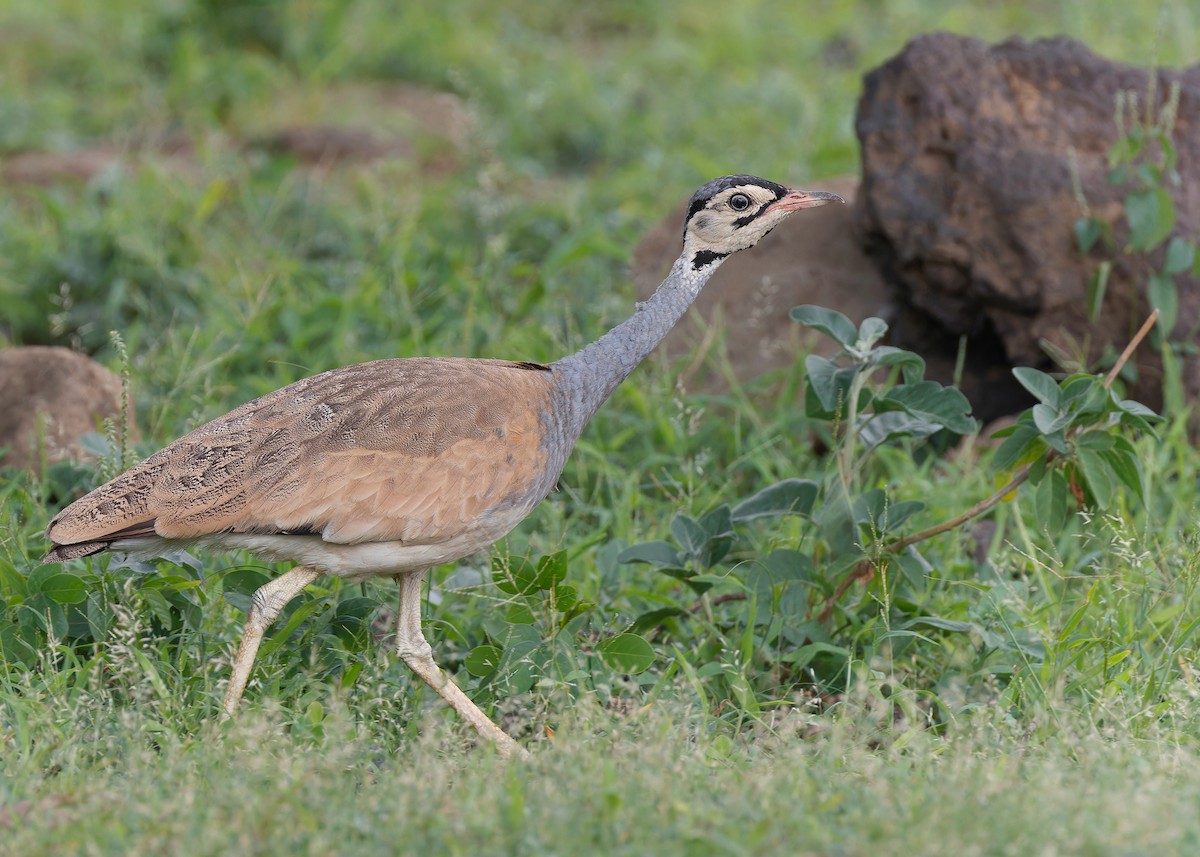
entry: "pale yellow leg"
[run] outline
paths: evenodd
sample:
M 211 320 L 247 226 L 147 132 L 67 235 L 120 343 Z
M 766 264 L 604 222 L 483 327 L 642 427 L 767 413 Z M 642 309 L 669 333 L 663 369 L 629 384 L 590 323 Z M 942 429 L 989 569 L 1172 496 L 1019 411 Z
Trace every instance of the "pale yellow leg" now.
M 501 755 L 508 757 L 515 754 L 524 757 L 529 755 L 515 740 L 496 725 L 434 662 L 431 648 L 423 635 L 421 627 L 421 591 L 425 570 L 396 576 L 400 589 L 397 628 L 397 654 L 417 675 L 431 687 L 461 716 L 476 729 L 480 736 L 494 743 Z
M 224 710 L 227 717 L 232 716 L 243 694 L 264 633 L 271 626 L 285 606 L 309 584 L 319 576 L 319 572 L 305 566 L 298 566 L 262 586 L 253 594 L 250 609 L 238 653 L 234 660 L 230 681 L 224 701 Z

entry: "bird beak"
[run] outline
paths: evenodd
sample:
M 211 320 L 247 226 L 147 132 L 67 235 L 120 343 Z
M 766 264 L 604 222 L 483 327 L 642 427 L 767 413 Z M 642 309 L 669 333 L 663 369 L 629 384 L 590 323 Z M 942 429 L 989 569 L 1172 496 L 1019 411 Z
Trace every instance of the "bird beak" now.
M 814 191 L 809 192 L 796 190 L 790 190 L 787 195 L 770 205 L 764 213 L 781 212 L 790 212 L 823 205 L 832 202 L 845 203 L 844 199 L 836 194 L 830 192 Z

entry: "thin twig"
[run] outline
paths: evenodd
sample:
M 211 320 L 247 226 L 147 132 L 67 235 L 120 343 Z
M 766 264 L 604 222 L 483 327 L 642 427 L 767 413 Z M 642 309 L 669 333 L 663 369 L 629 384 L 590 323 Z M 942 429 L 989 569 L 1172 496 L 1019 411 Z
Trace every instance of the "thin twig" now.
M 1154 309 L 1138 331 L 1133 337 L 1107 375 L 1103 384 L 1106 389 L 1110 388 L 1115 379 L 1136 348 L 1153 327 L 1160 314 L 1158 309 Z
M 896 553 L 910 545 L 950 530 L 987 511 L 1013 492 L 1028 478 L 1033 462 L 1021 466 L 1014 473 L 1008 483 L 988 497 L 958 515 L 912 535 L 899 539 L 884 547 L 883 553 L 887 554 Z
M 711 606 L 716 606 L 725 603 L 745 600 L 747 596 L 745 592 L 729 592 L 716 597 L 711 600 Z M 705 600 L 701 597 L 696 600 L 688 609 L 689 613 L 696 614 L 702 609 Z

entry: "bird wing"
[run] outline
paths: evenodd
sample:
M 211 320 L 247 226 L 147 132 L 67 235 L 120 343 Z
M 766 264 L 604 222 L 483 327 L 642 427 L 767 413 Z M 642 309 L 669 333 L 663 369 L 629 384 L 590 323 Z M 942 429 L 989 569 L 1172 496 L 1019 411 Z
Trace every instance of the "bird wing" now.
M 548 487 L 542 423 L 550 407 L 551 371 L 541 365 L 488 360 L 423 358 L 382 360 L 333 370 L 295 383 L 253 401 L 193 431 L 57 514 L 46 532 L 56 546 L 48 560 L 91 554 L 120 539 L 148 535 L 185 540 L 218 533 L 321 534 L 325 540 L 347 544 L 390 540 L 429 545 L 458 534 L 488 510 L 536 503 Z

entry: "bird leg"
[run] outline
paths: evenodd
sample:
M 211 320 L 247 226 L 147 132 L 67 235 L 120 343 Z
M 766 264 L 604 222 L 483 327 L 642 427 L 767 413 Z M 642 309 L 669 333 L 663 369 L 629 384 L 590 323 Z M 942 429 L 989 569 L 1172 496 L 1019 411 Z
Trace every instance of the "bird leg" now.
M 416 674 L 432 688 L 461 716 L 476 729 L 480 736 L 493 742 L 503 757 L 518 755 L 524 757 L 529 755 L 515 740 L 496 725 L 434 662 L 430 645 L 423 636 L 421 625 L 421 591 L 425 570 L 398 575 L 399 595 L 397 634 L 397 654 Z
M 233 662 L 232 673 L 224 701 L 224 709 L 226 717 L 232 716 L 243 694 L 264 633 L 271 626 L 285 606 L 309 584 L 319 576 L 320 572 L 305 566 L 298 566 L 268 582 L 254 592 L 239 650 Z

